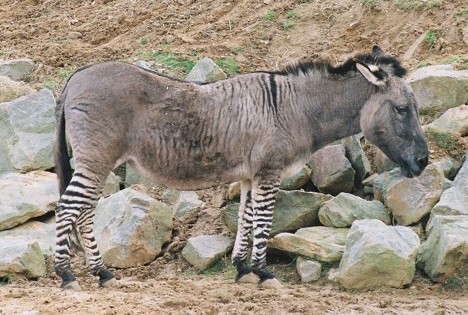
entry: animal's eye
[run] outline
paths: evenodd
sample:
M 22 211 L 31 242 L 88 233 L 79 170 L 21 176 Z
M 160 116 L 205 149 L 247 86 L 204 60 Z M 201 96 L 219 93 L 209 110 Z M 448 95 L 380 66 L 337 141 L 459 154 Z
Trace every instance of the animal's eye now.
M 395 111 L 400 115 L 402 115 L 406 113 L 407 111 L 408 113 L 409 108 L 406 106 L 394 106 Z

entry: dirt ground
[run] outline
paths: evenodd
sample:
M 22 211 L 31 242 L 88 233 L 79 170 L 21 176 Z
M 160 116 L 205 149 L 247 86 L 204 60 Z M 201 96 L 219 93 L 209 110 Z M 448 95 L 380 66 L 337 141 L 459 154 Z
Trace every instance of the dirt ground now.
M 194 1 L 190 0 L 167 1 L 109 0 L 82 1 L 36 0 L 0 0 L 0 59 L 31 58 L 40 65 L 31 76 L 30 83 L 38 89 L 47 83 L 58 93 L 68 75 L 85 64 L 106 60 L 139 60 L 153 52 L 170 52 L 178 57 L 195 61 L 206 55 L 214 59 L 233 57 L 242 72 L 279 68 L 286 63 L 302 58 L 326 58 L 339 62 L 356 51 L 368 50 L 376 43 L 387 52 L 403 59 L 403 64 L 410 68 L 429 63 L 454 61 L 457 67 L 466 67 L 466 45 L 463 41 L 463 29 L 468 22 L 466 1 L 440 1 L 441 7 L 428 8 L 430 1 L 286 0 L 235 1 L 221 0 Z M 311 284 L 301 284 L 291 261 L 274 263 L 272 267 L 284 285 L 283 290 L 264 290 L 253 284 L 235 284 L 233 268 L 227 263 L 217 270 L 199 274 L 180 257 L 180 251 L 189 236 L 213 233 L 229 233 L 220 220 L 219 210 L 226 187 L 199 192 L 206 204 L 200 213 L 176 221 L 173 240 L 164 255 L 148 266 L 114 271 L 121 280 L 120 288 L 97 288 L 97 280 L 88 275 L 80 257 L 75 257 L 74 263 L 83 291 L 71 292 L 59 289 L 59 282 L 49 265 L 48 276 L 35 281 L 18 279 L 7 285 L 0 285 L 0 314 L 297 314 L 468 314 L 468 295 L 466 291 L 449 290 L 418 273 L 410 288 L 400 289 L 384 288 L 366 292 L 347 291 L 337 284 L 324 280 Z M 404 3 L 422 3 L 427 6 L 422 9 L 402 7 Z M 157 69 L 174 75 L 178 74 L 153 61 L 151 65 Z M 435 35 L 432 41 L 422 39 L 428 31 Z M 360 3 L 373 3 L 373 8 L 365 7 Z M 433 155 L 444 154 L 436 150 Z

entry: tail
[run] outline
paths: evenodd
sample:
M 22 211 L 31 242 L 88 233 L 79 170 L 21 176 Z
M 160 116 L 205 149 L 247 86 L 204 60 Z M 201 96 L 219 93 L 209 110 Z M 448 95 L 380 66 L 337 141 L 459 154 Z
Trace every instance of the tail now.
M 70 156 L 68 150 L 66 139 L 65 128 L 65 120 L 63 104 L 62 100 L 64 99 L 63 95 L 57 101 L 56 117 L 57 123 L 56 139 L 54 151 L 55 165 L 55 170 L 58 180 L 60 197 L 64 192 L 71 180 L 73 173 L 70 162 Z

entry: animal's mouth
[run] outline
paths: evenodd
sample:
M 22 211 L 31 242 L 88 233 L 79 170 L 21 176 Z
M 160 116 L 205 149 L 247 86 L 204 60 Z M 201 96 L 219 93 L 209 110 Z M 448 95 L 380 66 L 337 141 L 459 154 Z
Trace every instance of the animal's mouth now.
M 409 178 L 414 178 L 412 177 L 418 176 L 423 172 L 425 168 L 428 164 L 428 158 L 426 155 L 426 157 L 407 160 L 405 159 L 401 159 L 399 164 L 401 168 L 401 171 L 403 175 Z

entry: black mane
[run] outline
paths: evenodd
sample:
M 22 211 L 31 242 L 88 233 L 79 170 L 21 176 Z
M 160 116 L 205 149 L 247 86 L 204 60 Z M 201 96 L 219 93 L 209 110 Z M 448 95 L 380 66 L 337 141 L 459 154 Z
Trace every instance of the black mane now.
M 362 53 L 356 55 L 337 65 L 332 65 L 329 61 L 321 60 L 304 60 L 288 65 L 282 70 L 276 72 L 277 74 L 286 75 L 290 74 L 295 75 L 307 74 L 313 72 L 322 72 L 332 76 L 338 77 L 347 75 L 351 72 L 355 72 L 357 71 L 355 59 L 367 64 L 375 65 L 384 68 L 387 72 L 390 71 L 394 76 L 402 77 L 407 73 L 406 69 L 402 67 L 400 61 L 396 58 L 391 56 L 378 54 L 366 54 Z

